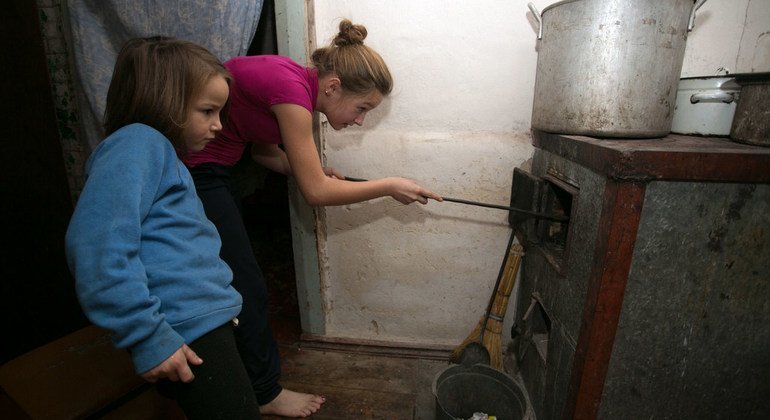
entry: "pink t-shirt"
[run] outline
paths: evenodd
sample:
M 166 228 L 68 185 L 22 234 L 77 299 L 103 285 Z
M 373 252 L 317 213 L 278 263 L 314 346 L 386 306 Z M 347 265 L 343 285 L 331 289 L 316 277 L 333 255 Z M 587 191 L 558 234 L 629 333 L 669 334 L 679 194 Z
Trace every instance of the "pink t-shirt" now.
M 273 105 L 287 103 L 299 105 L 313 112 L 318 93 L 318 79 L 316 69 L 303 67 L 286 57 L 273 55 L 235 57 L 224 64 L 233 76 L 230 91 L 229 117 L 225 123 L 222 132 L 200 152 L 186 156 L 184 161 L 188 168 L 210 162 L 231 166 L 239 161 L 248 142 L 268 144 L 278 144 L 282 143 L 277 119 L 270 109 Z

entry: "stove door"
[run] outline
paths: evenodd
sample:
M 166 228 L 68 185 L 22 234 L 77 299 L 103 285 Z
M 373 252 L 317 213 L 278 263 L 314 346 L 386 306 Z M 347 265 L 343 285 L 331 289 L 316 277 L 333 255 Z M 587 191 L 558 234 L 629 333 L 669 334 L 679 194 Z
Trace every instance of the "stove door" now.
M 509 224 L 516 230 L 518 239 L 525 247 L 529 244 L 536 245 L 549 255 L 551 263 L 556 265 L 557 269 L 561 272 L 568 242 L 569 227 L 573 204 L 577 200 L 578 189 L 573 186 L 550 175 L 541 178 L 533 175 L 519 168 L 515 168 L 513 174 L 510 207 L 519 208 L 535 213 L 546 214 L 565 218 L 561 220 L 555 220 L 535 217 L 525 213 L 509 212 Z

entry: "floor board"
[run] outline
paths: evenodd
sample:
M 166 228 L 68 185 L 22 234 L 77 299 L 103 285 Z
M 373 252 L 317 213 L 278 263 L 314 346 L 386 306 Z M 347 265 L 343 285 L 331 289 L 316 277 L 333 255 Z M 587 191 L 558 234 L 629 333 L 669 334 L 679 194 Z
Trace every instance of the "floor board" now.
M 292 390 L 323 395 L 328 399 L 319 412 L 312 416 L 313 419 L 434 419 L 434 398 L 431 391 L 432 381 L 436 374 L 448 366 L 448 362 L 407 358 L 302 349 L 300 345 L 288 345 L 284 342 L 281 346 L 282 368 L 282 386 Z M 274 420 L 282 417 L 266 416 L 266 420 Z

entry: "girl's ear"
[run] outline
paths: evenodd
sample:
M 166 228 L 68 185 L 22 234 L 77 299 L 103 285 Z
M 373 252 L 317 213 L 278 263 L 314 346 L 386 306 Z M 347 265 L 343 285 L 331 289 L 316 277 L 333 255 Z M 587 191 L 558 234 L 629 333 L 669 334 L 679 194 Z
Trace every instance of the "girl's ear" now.
M 330 76 L 324 83 L 324 92 L 328 92 L 330 94 L 337 90 L 341 88 L 341 82 L 339 78 L 335 76 Z

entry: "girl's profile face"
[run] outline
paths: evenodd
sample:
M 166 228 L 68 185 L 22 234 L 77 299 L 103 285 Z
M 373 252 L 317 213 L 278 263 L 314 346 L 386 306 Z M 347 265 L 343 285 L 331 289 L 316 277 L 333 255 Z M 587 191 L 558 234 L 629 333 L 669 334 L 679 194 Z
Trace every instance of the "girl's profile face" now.
M 334 130 L 339 130 L 354 125 L 361 126 L 368 112 L 378 106 L 383 101 L 383 95 L 376 89 L 365 95 L 348 95 L 344 94 L 340 96 L 336 103 L 332 104 L 326 112 L 324 112 L 330 124 Z
M 191 101 L 186 123 L 182 131 L 182 137 L 187 151 L 192 153 L 201 151 L 222 129 L 222 124 L 220 120 L 220 112 L 226 103 L 229 95 L 229 89 L 226 79 L 220 75 L 215 75 L 210 78 L 198 96 Z

